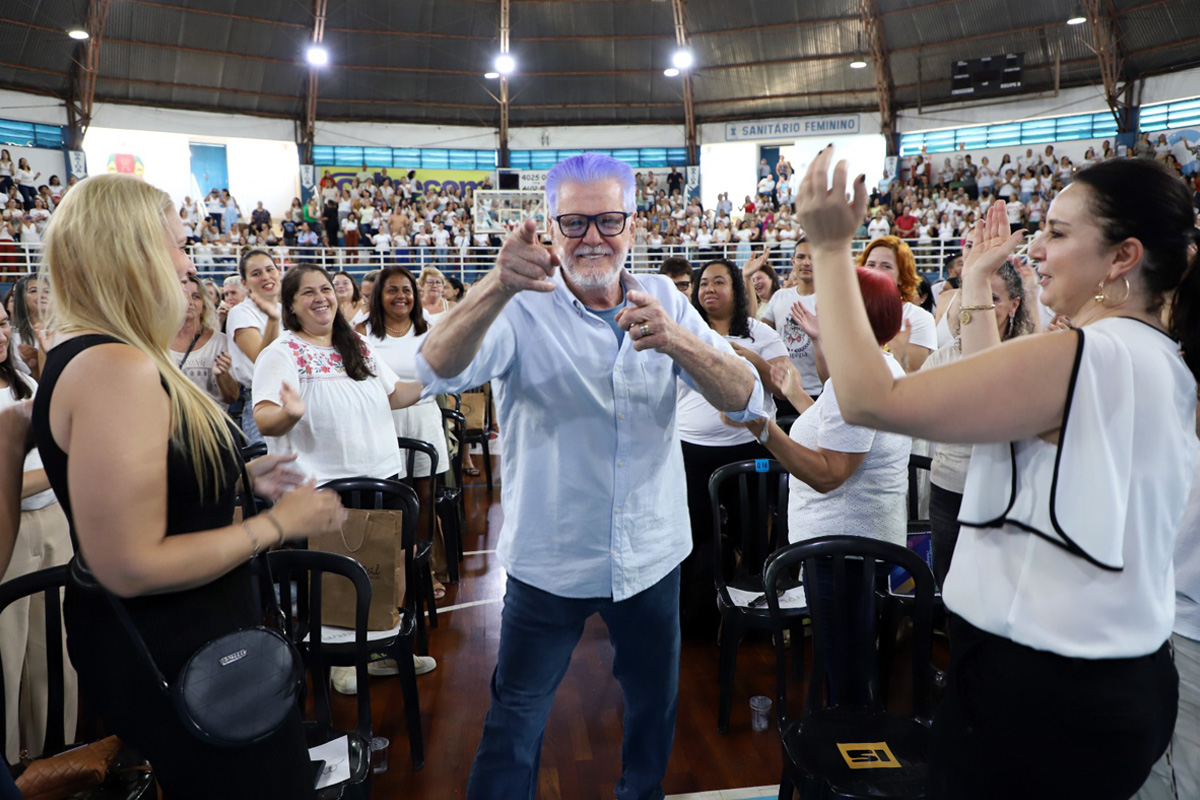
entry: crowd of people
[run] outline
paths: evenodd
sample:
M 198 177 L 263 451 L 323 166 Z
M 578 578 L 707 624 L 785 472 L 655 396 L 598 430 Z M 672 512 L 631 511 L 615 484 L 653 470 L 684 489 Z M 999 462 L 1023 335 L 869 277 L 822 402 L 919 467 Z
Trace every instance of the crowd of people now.
M 1167 158 L 1087 159 L 1078 169 L 1048 148 L 996 166 L 951 158 L 938 173 L 920 156 L 904 178 L 869 194 L 821 153 L 801 180 L 783 158 L 773 170 L 765 163 L 738 219 L 726 194 L 710 211 L 683 197 L 683 175 L 641 173 L 610 157 L 584 153 L 556 165 L 546 180 L 549 248 L 532 220 L 508 233 L 487 276 L 465 288 L 436 269 L 391 264 L 362 278 L 279 256 L 278 248 L 317 242 L 443 248 L 470 234 L 470 198 L 362 173 L 341 189 L 326 175 L 309 205 L 297 201 L 280 222 L 258 203 L 247 224 L 228 191 L 177 208 L 166 194 L 130 176 L 94 176 L 59 197 L 46 229 L 44 270 L 17 283 L 0 312 L 0 431 L 22 428 L 10 410 L 32 397 L 37 450 L 1 467 L 24 475 L 14 536 L 45 543 L 39 560 L 11 559 L 5 579 L 71 559 L 95 582 L 72 578 L 64 618 L 80 693 L 112 729 L 148 756 L 168 797 L 209 797 L 235 783 L 252 797 L 309 797 L 298 712 L 262 742 L 218 752 L 192 735 L 131 653 L 106 591 L 125 605 L 157 662 L 169 673 L 215 634 L 254 622 L 249 562 L 272 545 L 340 529 L 344 509 L 320 484 L 341 477 L 405 478 L 395 436 L 429 440 L 444 472 L 451 446 L 435 397 L 492 382 L 505 440 L 500 558 L 508 577 L 490 704 L 466 796 L 509 798 L 535 787 L 546 716 L 587 618 L 598 613 L 608 625 L 626 711 L 618 798 L 660 797 L 675 725 L 681 634 L 715 640 L 710 477 L 724 463 L 773 457 L 789 472 L 789 540 L 844 534 L 905 546 L 909 456 L 920 441 L 933 443 L 933 571 L 951 613 L 949 687 L 933 727 L 931 798 L 1051 795 L 1128 798 L 1145 783 L 1175 731 L 1180 684 L 1172 658 L 1172 555 L 1178 533 L 1182 590 L 1195 591 L 1200 514 L 1187 504 L 1197 464 L 1198 238 L 1192 192 Z M 229 245 L 237 268 L 220 285 L 197 278 L 189 241 Z M 30 610 L 0 620 L 6 699 L 18 691 L 7 666 L 24 661 Z M 922 281 L 912 250 L 925 236 L 952 243 L 943 283 Z M 276 503 L 267 514 L 232 524 L 237 480 Z M 10 699 L 7 739 L 34 747 L 46 721 L 20 718 Z M 663 257 L 657 276 L 623 269 L 637 247 Z M 1200 635 L 1183 612 L 1175 648 L 1193 653 Z M 700 265 L 668 253 L 668 238 L 691 242 Z M 335 689 L 357 692 L 353 670 L 334 670 Z M 259 441 L 269 453 L 242 466 L 241 446 Z M 1198 755 L 1185 741 L 1176 749 L 1176 775 Z M 413 655 L 417 674 L 437 668 L 432 658 Z M 829 598 L 832 586 L 820 575 L 810 591 Z M 395 663 L 375 663 L 371 674 L 397 674 Z M 736 258 L 716 257 L 726 242 L 737 242 Z M 1192 668 L 1182 686 L 1194 694 L 1199 680 Z

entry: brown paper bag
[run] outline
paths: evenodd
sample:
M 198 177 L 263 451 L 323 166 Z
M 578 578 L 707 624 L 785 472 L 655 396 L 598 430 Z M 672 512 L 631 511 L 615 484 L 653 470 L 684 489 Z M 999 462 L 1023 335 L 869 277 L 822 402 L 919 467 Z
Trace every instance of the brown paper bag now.
M 365 568 L 371 583 L 371 599 L 367 630 L 388 630 L 398 626 L 400 619 L 398 610 L 402 603 L 405 589 L 404 568 L 404 552 L 401 546 L 402 511 L 348 509 L 347 518 L 341 532 L 310 538 L 309 549 L 339 553 L 355 559 Z M 338 627 L 355 628 L 355 593 L 353 584 L 339 576 L 325 576 L 322 586 L 322 616 L 324 624 Z
M 477 431 L 486 429 L 486 410 L 489 399 L 487 392 L 471 392 L 461 394 L 460 410 L 466 421 L 465 430 L 470 431 Z

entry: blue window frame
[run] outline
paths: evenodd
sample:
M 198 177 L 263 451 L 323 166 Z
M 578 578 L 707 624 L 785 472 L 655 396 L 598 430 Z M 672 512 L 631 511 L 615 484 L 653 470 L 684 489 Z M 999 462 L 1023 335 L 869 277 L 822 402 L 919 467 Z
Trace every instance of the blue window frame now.
M 1116 135 L 1117 125 L 1111 113 L 1107 112 L 1066 116 L 947 129 L 906 133 L 900 136 L 900 155 L 907 156 L 919 154 L 923 146 L 927 153 L 951 152 L 959 149 L 960 145 L 970 149 L 1023 146 L 1082 139 L 1111 137 Z M 1200 101 L 1195 116 L 1200 117 Z M 1147 130 L 1143 110 L 1143 130 Z
M 14 146 L 32 147 L 50 149 L 63 149 L 65 141 L 65 130 L 62 126 L 58 126 L 0 119 L 0 144 Z

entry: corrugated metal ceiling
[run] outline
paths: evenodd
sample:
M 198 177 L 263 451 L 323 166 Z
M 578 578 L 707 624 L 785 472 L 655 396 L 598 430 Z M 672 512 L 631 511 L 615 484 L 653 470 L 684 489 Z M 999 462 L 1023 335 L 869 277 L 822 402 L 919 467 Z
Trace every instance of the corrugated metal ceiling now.
M 302 55 L 313 28 L 312 0 L 261 0 L 252 5 L 234 0 L 112 0 L 101 47 L 96 101 L 142 103 L 292 117 L 303 113 L 308 71 Z M 348 0 L 330 4 L 324 35 L 333 63 L 319 78 L 318 113 L 321 119 L 413 120 L 474 125 L 497 125 L 496 83 L 482 78 L 498 48 L 499 3 L 486 0 Z M 510 82 L 512 125 L 680 121 L 684 113 L 680 80 L 662 76 L 676 44 L 670 0 L 512 0 L 511 47 L 520 69 Z M 686 0 L 687 26 L 697 60 L 693 89 L 697 122 L 877 106 L 874 69 L 848 70 L 850 55 L 868 50 L 857 0 Z M 1100 82 L 1100 71 L 1091 46 L 1091 25 L 1068 27 L 1063 23 L 1075 0 L 1017 3 L 1000 0 L 877 0 L 897 107 L 949 101 L 951 64 L 957 59 L 1024 52 L 1026 91 L 1052 89 L 1056 73 L 1064 86 Z M 83 18 L 86 0 L 6 0 L 0 7 L 0 86 L 66 96 L 77 46 L 62 31 Z M 1200 11 L 1195 0 L 1113 0 L 1111 7 L 1127 79 L 1200 63 Z

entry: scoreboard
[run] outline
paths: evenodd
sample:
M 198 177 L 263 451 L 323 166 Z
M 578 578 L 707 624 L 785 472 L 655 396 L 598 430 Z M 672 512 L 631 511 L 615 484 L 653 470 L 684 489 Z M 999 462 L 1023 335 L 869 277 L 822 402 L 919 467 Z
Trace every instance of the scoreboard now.
M 958 97 L 988 97 L 1020 91 L 1022 83 L 1023 52 L 969 60 L 955 61 L 952 66 L 951 95 Z

